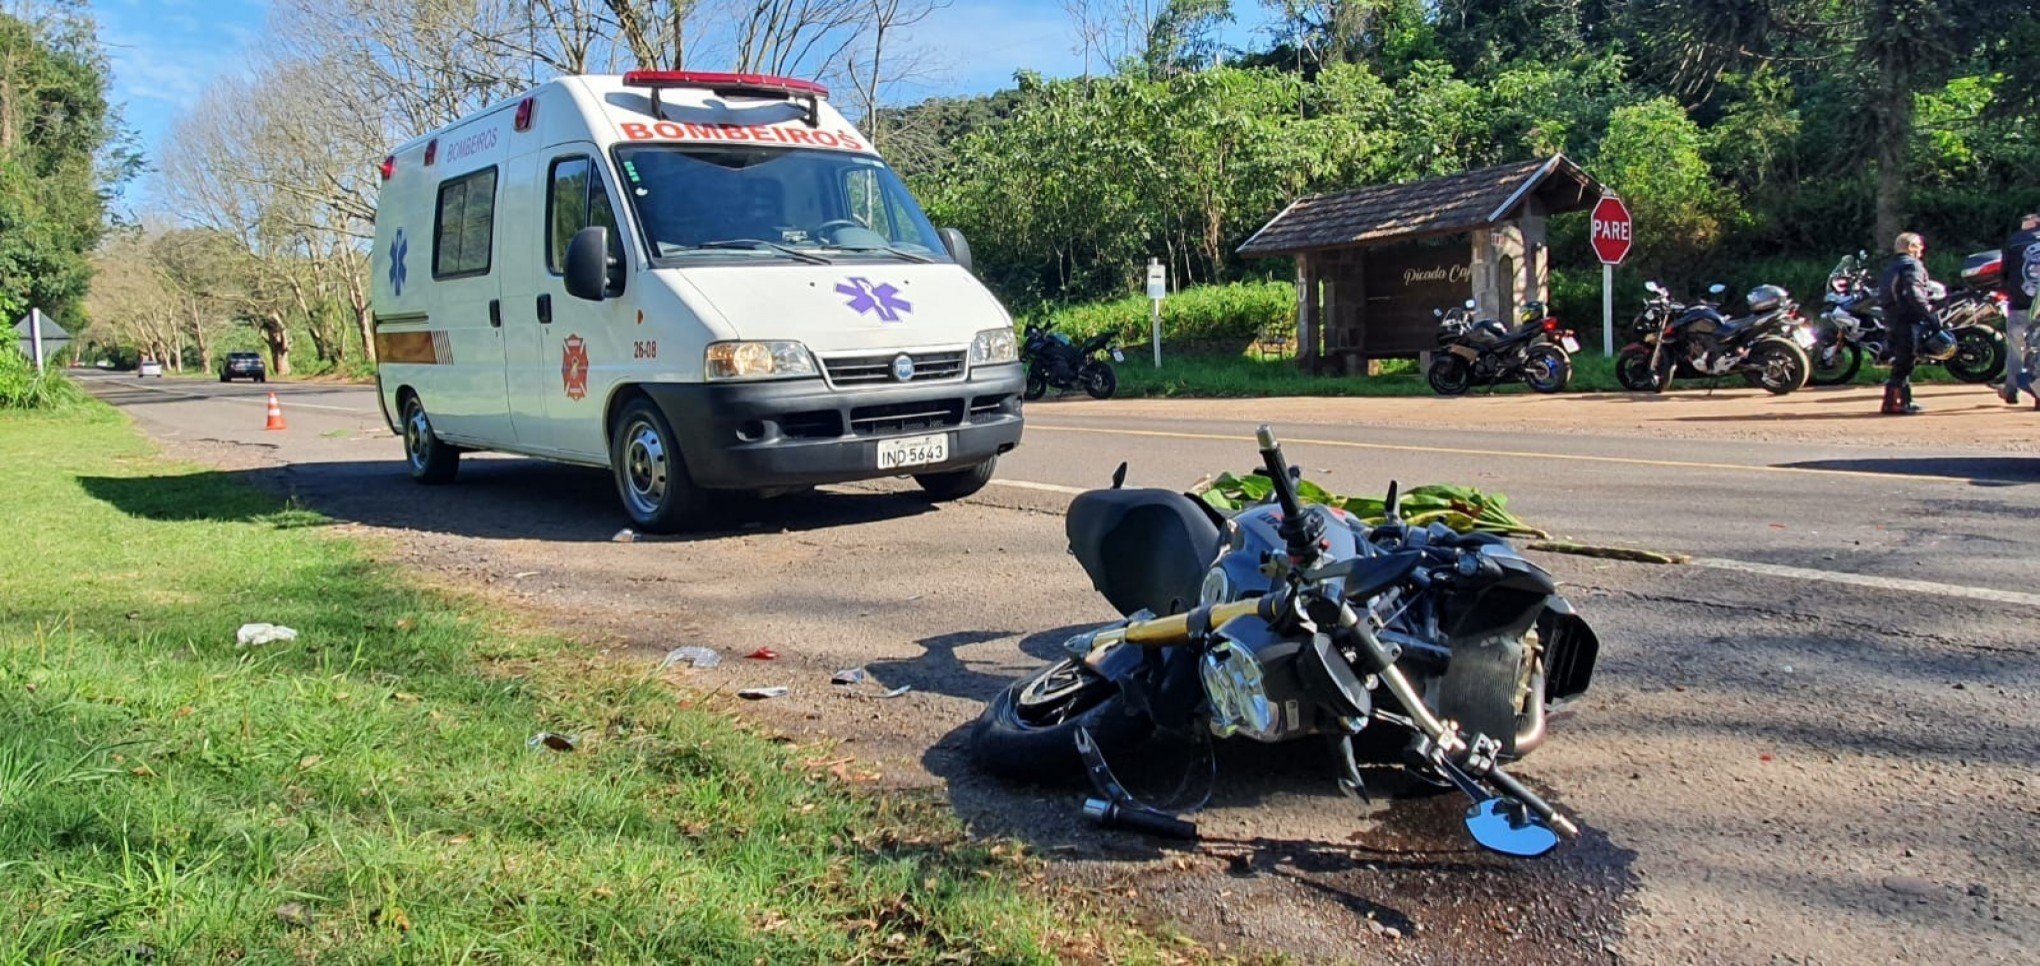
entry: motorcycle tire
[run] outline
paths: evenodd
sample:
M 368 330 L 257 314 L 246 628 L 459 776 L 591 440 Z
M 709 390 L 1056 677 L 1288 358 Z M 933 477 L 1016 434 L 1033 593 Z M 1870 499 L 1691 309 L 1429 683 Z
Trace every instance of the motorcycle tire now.
M 1108 759 L 1130 752 L 1146 742 L 1154 731 L 1150 719 L 1129 709 L 1117 685 L 1075 659 L 1063 658 L 1012 684 L 991 701 L 973 728 L 970 745 L 972 761 L 984 771 L 1007 779 L 1052 784 L 1084 780 L 1085 766 L 1074 745 L 1077 728 L 1087 728 L 1099 749 Z
M 1465 394 L 1470 388 L 1472 373 L 1470 364 L 1458 355 L 1443 353 L 1435 359 L 1427 372 L 1427 379 L 1434 393 L 1443 396 L 1453 396 Z
M 1812 365 L 1807 353 L 1797 345 L 1782 339 L 1765 339 L 1752 349 L 1744 375 L 1751 384 L 1774 395 L 1785 395 L 1804 387 L 1808 382 Z
M 1994 329 L 1980 325 L 1966 325 L 1958 328 L 1955 333 L 1957 344 L 1956 353 L 1944 363 L 1946 370 L 1957 379 L 1965 383 L 1982 384 L 1998 377 L 2005 371 L 2006 349 L 2004 337 Z
M 1080 375 L 1080 381 L 1088 395 L 1096 399 L 1109 399 L 1116 393 L 1117 381 L 1116 372 L 1110 365 L 1100 361 L 1095 361 L 1086 365 Z
M 1569 355 L 1557 346 L 1539 345 L 1531 348 L 1525 353 L 1524 382 L 1534 391 L 1544 394 L 1558 393 L 1566 389 L 1573 374 L 1573 365 Z
M 1031 366 L 1026 374 L 1023 398 L 1028 401 L 1039 400 L 1045 396 L 1048 388 L 1046 376 Z
M 1830 347 L 1819 347 L 1811 354 L 1812 368 L 1808 383 L 1818 386 L 1829 386 L 1849 383 L 1856 377 L 1862 365 L 1865 353 L 1862 346 L 1853 342 L 1841 342 Z
M 1634 392 L 1663 392 L 1669 379 L 1662 378 L 1659 372 L 1653 370 L 1650 364 L 1650 347 L 1638 344 L 1625 347 L 1618 355 L 1615 368 L 1618 382 L 1627 390 Z

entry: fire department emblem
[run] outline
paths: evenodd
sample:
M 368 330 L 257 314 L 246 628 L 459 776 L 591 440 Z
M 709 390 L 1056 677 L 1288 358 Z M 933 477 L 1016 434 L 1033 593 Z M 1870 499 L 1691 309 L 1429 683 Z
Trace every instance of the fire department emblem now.
M 590 362 L 584 339 L 576 334 L 566 338 L 563 343 L 562 374 L 565 393 L 570 400 L 578 401 L 586 397 Z

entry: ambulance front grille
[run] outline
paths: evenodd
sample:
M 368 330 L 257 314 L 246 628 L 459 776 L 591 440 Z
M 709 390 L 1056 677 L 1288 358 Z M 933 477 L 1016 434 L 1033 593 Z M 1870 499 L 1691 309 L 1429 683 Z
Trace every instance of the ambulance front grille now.
M 894 362 L 902 352 L 826 358 L 822 361 L 830 381 L 838 386 L 851 386 L 895 383 Z M 961 378 L 964 374 L 965 352 L 960 351 L 906 353 L 914 362 L 914 374 L 908 382 L 926 382 Z
M 889 435 L 954 427 L 963 423 L 964 401 L 960 399 L 941 400 L 928 400 L 853 408 L 851 412 L 851 427 L 853 434 L 861 436 Z

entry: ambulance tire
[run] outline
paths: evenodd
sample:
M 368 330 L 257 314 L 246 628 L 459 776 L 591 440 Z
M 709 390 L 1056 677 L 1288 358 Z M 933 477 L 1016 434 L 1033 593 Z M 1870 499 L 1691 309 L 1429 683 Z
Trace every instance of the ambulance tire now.
M 929 499 L 939 502 L 953 501 L 967 497 L 981 490 L 992 480 L 997 464 L 997 457 L 993 456 L 970 468 L 944 473 L 918 474 L 914 477 Z
M 404 436 L 407 466 L 413 479 L 421 484 L 440 485 L 453 482 L 458 472 L 460 450 L 438 438 L 431 428 L 430 420 L 419 397 L 407 391 L 402 402 Z
M 640 532 L 656 534 L 675 533 L 697 525 L 704 518 L 705 493 L 693 484 L 677 444 L 677 437 L 663 413 L 650 399 L 641 397 L 627 403 L 618 417 L 612 438 L 611 459 L 620 499 L 633 527 Z

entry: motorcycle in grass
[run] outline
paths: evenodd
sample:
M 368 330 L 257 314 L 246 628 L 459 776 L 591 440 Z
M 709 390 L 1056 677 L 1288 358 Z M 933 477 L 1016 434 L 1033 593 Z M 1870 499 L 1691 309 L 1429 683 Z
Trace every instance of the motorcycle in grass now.
M 1574 824 L 1502 768 L 1545 742 L 1548 711 L 1586 692 L 1599 641 L 1545 573 L 1498 536 L 1404 522 L 1391 484 L 1385 520 L 1370 524 L 1342 509 L 1306 501 L 1273 433 L 1263 425 L 1257 435 L 1270 498 L 1226 516 L 1199 499 L 1164 489 L 1123 489 L 1124 465 L 1111 487 L 1075 498 L 1065 520 L 1071 548 L 1094 585 L 1126 619 L 1076 634 L 1062 645 L 1066 656 L 1016 681 L 991 702 L 972 731 L 972 758 L 981 769 L 1013 779 L 1052 781 L 1087 774 L 1096 793 L 1085 812 L 1103 821 L 1162 835 L 1194 837 L 1196 828 L 1170 813 L 1201 807 L 1217 774 L 1210 755 L 1212 738 L 1275 743 L 1318 737 L 1332 746 L 1339 790 L 1356 798 L 1366 793 L 1358 762 L 1386 757 L 1428 784 L 1464 792 L 1472 801 L 1465 823 L 1477 843 L 1504 854 L 1534 857 L 1576 833 Z M 1130 795 L 1111 765 L 1151 767 L 1172 748 L 1189 748 L 1179 791 L 1204 772 L 1203 797 L 1189 796 L 1186 809 L 1153 807 Z
M 1686 370 L 1701 378 L 1738 374 L 1753 385 L 1780 396 L 1805 386 L 1812 366 L 1806 349 L 1817 341 L 1786 290 L 1774 285 L 1761 285 L 1746 294 L 1747 315 L 1729 318 L 1709 301 L 1688 305 L 1672 301 L 1669 292 L 1655 281 L 1647 281 L 1646 309 L 1637 326 L 1640 338 L 1618 352 L 1616 363 L 1617 380 L 1630 391 L 1662 392 L 1670 388 L 1675 376 Z
M 1475 302 L 1468 300 L 1463 307 L 1433 311 L 1439 321 L 1438 340 L 1440 348 L 1426 373 L 1430 385 L 1438 395 L 1464 395 L 1477 381 L 1491 388 L 1505 380 L 1521 380 L 1534 391 L 1550 394 L 1564 390 L 1573 374 L 1572 355 L 1580 346 L 1573 331 L 1563 328 L 1557 319 L 1546 315 L 1544 302 L 1526 303 L 1526 320 L 1512 331 L 1495 319 L 1474 319 Z
M 1933 283 L 1936 322 L 1922 326 L 1916 345 L 1920 364 L 1940 364 L 1959 381 L 1984 384 L 2003 372 L 2006 348 L 2002 328 L 2006 310 L 2004 297 L 1989 287 L 1996 280 L 1984 270 L 1981 254 L 1969 258 L 1978 268 L 1964 267 L 1964 279 L 1971 284 L 1952 294 L 1938 283 Z M 1829 276 L 1824 309 L 1816 325 L 1816 343 L 1809 353 L 1814 368 L 1809 380 L 1816 385 L 1837 385 L 1853 380 L 1867 357 L 1882 366 L 1890 363 L 1889 337 L 1878 298 L 1876 280 L 1865 251 L 1844 257 Z
M 1021 351 L 1027 365 L 1024 398 L 1031 401 L 1041 399 L 1051 387 L 1064 392 L 1080 388 L 1095 399 L 1107 399 L 1116 393 L 1117 380 L 1112 363 L 1125 361 L 1122 351 L 1109 345 L 1111 333 L 1099 333 L 1079 343 L 1073 343 L 1068 336 L 1039 325 L 1029 325 L 1026 330 Z M 1107 363 L 1103 355 L 1109 355 L 1112 361 Z

